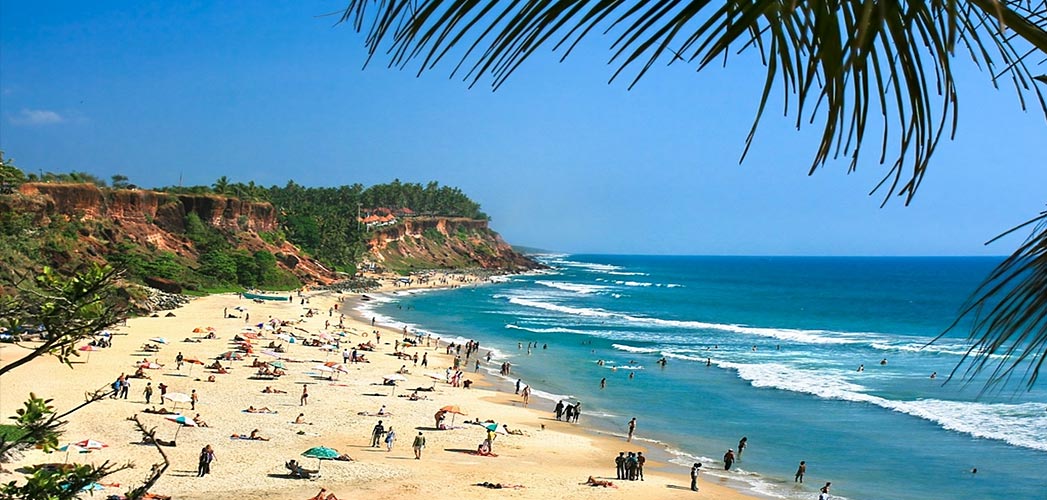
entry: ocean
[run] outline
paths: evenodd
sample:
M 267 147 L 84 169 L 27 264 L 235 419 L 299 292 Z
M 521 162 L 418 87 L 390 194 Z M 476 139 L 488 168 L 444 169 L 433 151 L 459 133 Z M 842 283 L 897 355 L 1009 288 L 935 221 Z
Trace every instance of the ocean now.
M 629 418 L 637 417 L 637 438 L 656 449 L 685 485 L 690 464 L 702 461 L 705 481 L 721 476 L 748 492 L 771 498 L 812 499 L 827 480 L 836 499 L 1047 499 L 1047 386 L 1042 382 L 1031 391 L 1018 382 L 985 391 L 984 380 L 946 380 L 965 352 L 964 328 L 928 346 L 928 342 L 951 324 L 964 301 L 1000 258 L 698 257 L 579 255 L 545 255 L 537 257 L 552 269 L 536 274 L 509 276 L 487 285 L 382 296 L 360 307 L 381 322 L 448 339 L 474 339 L 495 352 L 488 371 L 495 375 L 503 360 L 513 363 L 513 380 L 521 378 L 551 413 L 555 400 L 570 399 L 583 402 L 582 426 L 624 437 Z M 723 471 L 722 456 L 745 436 L 749 445 L 731 471 Z M 808 465 L 804 484 L 794 482 L 793 475 L 801 459 Z M 608 457 L 608 469 L 593 474 L 613 474 L 613 456 Z

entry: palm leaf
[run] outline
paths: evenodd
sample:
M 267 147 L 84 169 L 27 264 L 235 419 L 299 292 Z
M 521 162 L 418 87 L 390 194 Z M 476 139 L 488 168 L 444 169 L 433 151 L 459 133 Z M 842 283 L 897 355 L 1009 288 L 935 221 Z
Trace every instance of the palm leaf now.
M 989 369 L 989 384 L 1005 385 L 1014 376 L 1024 379 L 1028 388 L 1032 388 L 1047 357 L 1047 210 L 1034 218 L 997 237 L 993 241 L 1024 227 L 1034 226 L 1032 233 L 1022 246 L 995 268 L 962 308 L 960 317 L 944 332 L 936 340 L 958 327 L 965 318 L 971 321 L 969 337 L 972 343 L 960 364 L 953 371 L 953 377 L 962 370 L 963 378 L 969 379 Z M 993 363 L 993 355 L 1001 354 L 1000 361 Z
M 874 0 L 731 0 L 727 1 L 517 0 L 350 0 L 340 20 L 367 34 L 365 42 L 371 59 L 384 48 L 391 67 L 406 68 L 417 60 L 419 73 L 433 68 L 453 53 L 458 59 L 450 74 L 462 76 L 472 87 L 488 76 L 496 90 L 540 47 L 547 46 L 566 57 L 582 39 L 600 34 L 610 38 L 610 63 L 617 65 L 612 81 L 631 71 L 631 88 L 659 62 L 694 64 L 699 71 L 735 52 L 757 52 L 767 71 L 752 128 L 746 138 L 742 160 L 754 142 L 759 123 L 774 92 L 781 93 L 786 115 L 795 114 L 797 129 L 805 123 L 821 123 L 822 132 L 808 173 L 837 158 L 849 158 L 852 172 L 863 158 L 863 144 L 871 137 L 880 144 L 879 163 L 887 165 L 885 175 L 872 191 L 884 190 L 884 204 L 895 193 L 909 203 L 919 186 L 942 135 L 955 133 L 958 99 L 950 62 L 959 43 L 977 65 L 989 71 L 994 86 L 1002 77 L 1010 77 L 1023 109 L 1032 94 L 1046 113 L 1047 105 L 1025 62 L 1030 56 L 1047 54 L 1047 7 L 1043 1 L 951 0 L 920 1 Z M 866 134 L 870 127 L 880 129 L 879 135 Z

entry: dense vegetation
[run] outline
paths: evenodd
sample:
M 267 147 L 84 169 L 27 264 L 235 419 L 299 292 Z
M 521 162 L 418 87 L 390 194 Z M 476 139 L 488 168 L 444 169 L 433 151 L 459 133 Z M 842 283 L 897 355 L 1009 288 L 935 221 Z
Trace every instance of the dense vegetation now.
M 246 249 L 243 238 L 254 238 L 254 234 L 242 234 L 213 227 L 192 212 L 185 217 L 185 235 L 200 256 L 195 260 L 135 242 L 110 238 L 112 221 L 86 221 L 75 218 L 54 218 L 41 227 L 34 224 L 31 215 L 14 210 L 0 211 L 0 265 L 8 269 L 25 269 L 33 267 L 34 260 L 49 264 L 58 263 L 74 267 L 89 259 L 83 255 L 103 254 L 109 262 L 126 270 L 129 277 L 154 277 L 169 280 L 197 290 L 220 290 L 241 287 L 285 289 L 300 285 L 295 277 L 277 265 L 279 256 L 268 250 Z M 176 194 L 214 194 L 272 203 L 276 209 L 279 226 L 278 230 L 256 234 L 267 243 L 278 247 L 286 240 L 331 268 L 351 273 L 364 255 L 369 229 L 358 220 L 374 213 L 407 213 L 412 216 L 439 216 L 487 219 L 477 203 L 468 198 L 461 190 L 432 182 L 425 184 L 394 182 L 365 188 L 359 184 L 336 187 L 304 187 L 290 180 L 285 186 L 262 187 L 253 182 L 233 183 L 223 176 L 210 186 L 164 187 L 155 190 Z M 104 188 L 107 183 L 95 175 L 79 172 L 26 174 L 0 155 L 0 186 L 8 193 L 24 182 L 88 182 Z M 134 188 L 126 176 L 117 174 L 111 177 L 114 189 Z M 84 252 L 85 242 L 93 242 L 99 248 Z

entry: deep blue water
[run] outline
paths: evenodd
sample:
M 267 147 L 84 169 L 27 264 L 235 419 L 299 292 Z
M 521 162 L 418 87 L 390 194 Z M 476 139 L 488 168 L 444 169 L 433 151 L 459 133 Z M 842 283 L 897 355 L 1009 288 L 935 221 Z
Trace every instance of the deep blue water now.
M 929 346 L 924 345 L 953 321 L 960 306 L 999 258 L 885 258 L 681 257 L 561 255 L 541 257 L 554 270 L 544 275 L 513 276 L 498 284 L 452 290 L 395 295 L 367 306 L 387 322 L 407 325 L 443 338 L 470 338 L 496 350 L 493 368 L 508 358 L 514 365 L 514 373 L 548 398 L 573 397 L 583 402 L 585 424 L 623 435 L 629 418 L 638 418 L 638 436 L 664 447 L 683 478 L 690 463 L 701 460 L 710 474 L 728 476 L 767 496 L 812 499 L 820 485 L 832 480 L 834 494 L 850 499 L 1047 499 L 1047 389 L 1042 384 L 1028 392 L 1020 384 L 983 394 L 984 383 L 944 382 L 965 351 L 964 329 Z M 724 473 L 720 459 L 744 435 L 750 443 L 736 469 Z M 807 483 L 798 486 L 791 478 L 800 459 L 808 463 Z M 599 389 L 600 378 L 607 378 L 607 389 Z M 543 347 L 526 350 L 529 341 Z

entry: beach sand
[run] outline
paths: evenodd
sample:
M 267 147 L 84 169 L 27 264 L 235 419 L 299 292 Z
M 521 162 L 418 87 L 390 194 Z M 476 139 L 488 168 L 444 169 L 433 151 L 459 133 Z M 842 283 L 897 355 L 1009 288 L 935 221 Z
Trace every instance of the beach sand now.
M 260 352 L 273 339 L 287 347 L 287 374 L 277 380 L 253 380 L 252 355 L 241 361 L 222 362 L 231 373 L 215 375 L 215 383 L 205 381 L 214 371 L 190 363 L 176 370 L 176 354 L 211 364 L 219 354 L 236 349 L 231 340 L 247 326 L 273 318 L 302 322 L 284 329 L 311 340 L 331 321 L 331 331 L 344 331 L 342 347 L 375 340 L 370 324 L 346 313 L 344 330 L 337 329 L 340 311 L 328 312 L 351 294 L 306 293 L 310 304 L 279 302 L 258 303 L 229 294 L 198 298 L 174 312 L 175 317 L 133 318 L 114 330 L 113 347 L 81 355 L 71 369 L 45 356 L 0 378 L 0 414 L 11 417 L 31 392 L 50 399 L 60 412 L 82 403 L 85 392 L 108 386 L 122 373 L 134 374 L 135 362 L 146 358 L 165 364 L 161 370 L 145 370 L 152 380 L 131 379 L 129 399 L 104 399 L 82 409 L 70 416 L 62 442 L 93 439 L 109 445 L 101 451 L 68 454 L 70 463 L 133 462 L 136 468 L 111 475 L 106 481 L 122 485 L 104 494 L 122 493 L 140 483 L 160 457 L 153 446 L 141 444 L 141 435 L 128 418 L 136 414 L 148 426 L 155 426 L 159 439 L 172 439 L 178 430 L 177 447 L 165 448 L 172 466 L 151 491 L 178 499 L 242 498 L 254 499 L 308 499 L 323 487 L 343 498 L 487 498 L 493 495 L 515 498 L 600 497 L 752 499 L 721 484 L 700 480 L 700 493 L 691 492 L 686 468 L 648 462 L 644 481 L 616 481 L 613 460 L 619 451 L 645 451 L 645 446 L 585 431 L 585 414 L 578 425 L 556 421 L 545 403 L 527 409 L 517 395 L 497 391 L 494 383 L 469 370 L 464 378 L 475 381 L 471 389 L 453 388 L 441 379 L 452 360 L 443 346 L 408 348 L 404 352 L 428 352 L 428 369 L 392 355 L 400 333 L 383 328 L 378 350 L 365 354 L 370 363 L 355 364 L 332 380 L 313 368 L 326 361 L 342 362 L 341 353 L 278 341 L 273 332 L 265 332 L 254 352 L 263 362 L 277 359 Z M 190 418 L 198 413 L 210 427 L 182 428 L 158 415 L 143 413 L 145 382 L 168 384 L 170 392 L 199 393 L 196 411 L 179 402 L 177 410 Z M 483 427 L 462 422 L 478 418 L 523 430 L 525 435 L 498 435 L 494 444 L 495 457 L 472 455 L 487 434 Z M 29 450 L 22 460 L 4 465 L 9 472 L 31 464 L 64 461 L 67 453 Z M 369 447 L 371 430 L 379 419 L 398 436 L 393 451 Z M 434 414 L 444 405 L 458 405 L 466 415 L 456 415 L 453 430 L 434 430 Z M 329 446 L 354 458 L 349 462 L 305 458 L 299 454 L 314 446 Z M 319 479 L 289 479 L 284 463 L 293 458 L 321 473 Z M 195 477 L 200 448 L 210 443 L 216 455 L 210 476 Z M 395 389 L 381 385 L 383 375 L 393 374 L 405 363 L 410 371 Z M 24 349 L 10 344 L 0 344 L 0 364 L 20 357 Z M 422 431 L 428 441 L 421 460 L 414 459 L 410 443 Z M 169 341 L 156 353 L 141 352 L 141 346 L 157 336 Z M 618 488 L 589 487 L 583 484 L 589 476 L 612 480 Z M 412 401 L 405 397 L 413 387 L 433 387 L 435 392 L 419 392 L 429 400 Z M 250 433 L 254 428 L 270 441 L 234 440 L 229 435 Z M 239 306 L 246 307 L 251 319 L 222 317 Z M 483 482 L 523 486 L 495 491 L 474 484 Z M 183 342 L 206 335 L 192 330 L 213 327 L 217 338 Z M 241 412 L 249 406 L 271 408 L 276 414 L 253 414 Z M 0 481 L 18 480 L 20 473 L 0 473 Z M 384 404 L 389 415 L 378 417 L 358 414 L 377 412 Z M 283 394 L 262 394 L 267 385 L 287 392 Z M 299 404 L 303 386 L 308 387 L 308 405 Z M 310 424 L 292 423 L 300 412 Z M 312 318 L 304 317 L 308 306 L 318 311 Z M 159 406 L 157 390 L 151 406 Z

